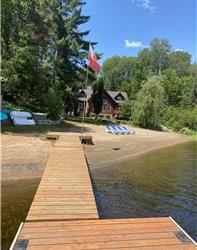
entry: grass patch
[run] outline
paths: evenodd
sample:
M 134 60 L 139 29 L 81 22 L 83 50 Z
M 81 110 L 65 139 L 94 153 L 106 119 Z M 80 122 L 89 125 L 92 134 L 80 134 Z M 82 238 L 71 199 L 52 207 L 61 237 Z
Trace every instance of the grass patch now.
M 8 134 L 13 133 L 19 134 L 30 133 L 34 133 L 38 134 L 45 133 L 52 131 L 67 132 L 68 132 L 71 127 L 73 127 L 74 126 L 70 123 L 66 121 L 63 121 L 61 124 L 57 125 L 45 125 L 27 126 L 22 126 L 4 125 L 1 128 L 2 135 L 3 134 Z
M 95 118 L 93 117 L 85 117 L 84 123 L 96 125 L 103 125 L 107 123 L 107 122 L 111 122 L 110 120 L 102 119 L 95 120 Z M 80 117 L 70 117 L 66 119 L 68 120 L 67 121 L 77 122 L 82 123 L 82 118 Z
M 193 130 L 189 130 L 191 129 L 184 127 L 186 128 L 183 128 L 178 132 L 185 135 L 191 136 L 195 138 L 197 138 L 197 132 Z

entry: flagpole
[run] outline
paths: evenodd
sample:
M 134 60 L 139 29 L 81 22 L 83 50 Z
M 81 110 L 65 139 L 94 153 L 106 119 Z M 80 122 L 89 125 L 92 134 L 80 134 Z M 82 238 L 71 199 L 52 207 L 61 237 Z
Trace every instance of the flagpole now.
M 86 99 L 85 104 L 83 108 L 82 120 L 81 135 L 81 139 L 83 135 L 84 122 L 85 118 L 85 112 L 87 104 L 88 94 L 86 91 L 86 97 L 87 95 Z M 89 71 L 89 65 L 87 64 L 86 76 L 85 83 L 85 89 L 87 90 L 88 79 Z
M 85 104 L 83 108 L 82 120 L 81 133 L 81 137 L 82 139 L 84 127 L 85 113 L 87 107 L 88 99 L 88 94 L 87 90 L 89 69 L 89 66 L 95 73 L 99 73 L 100 71 L 100 66 L 97 62 L 97 59 L 91 46 L 91 43 L 89 43 L 89 53 L 88 58 L 89 62 L 87 63 L 87 67 L 85 83 L 86 93 L 86 97 Z

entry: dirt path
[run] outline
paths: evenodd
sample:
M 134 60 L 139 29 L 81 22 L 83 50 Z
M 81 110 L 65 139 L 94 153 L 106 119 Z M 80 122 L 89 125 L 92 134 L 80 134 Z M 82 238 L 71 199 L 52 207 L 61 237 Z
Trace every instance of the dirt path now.
M 90 124 L 84 124 L 84 131 L 93 136 L 94 145 L 84 145 L 85 153 L 90 167 L 96 167 L 111 164 L 115 161 L 120 161 L 155 149 L 189 141 L 192 140 L 191 137 L 175 134 L 170 132 L 160 132 L 136 128 L 131 128 L 136 131 L 136 135 L 114 135 L 106 133 L 103 126 L 92 125 Z M 45 140 L 38 135 L 30 134 L 9 134 L 7 135 L 2 135 L 2 179 L 37 177 L 41 176 L 49 154 L 52 147 L 52 142 Z M 75 122 L 70 130 L 70 132 L 80 133 L 80 124 Z

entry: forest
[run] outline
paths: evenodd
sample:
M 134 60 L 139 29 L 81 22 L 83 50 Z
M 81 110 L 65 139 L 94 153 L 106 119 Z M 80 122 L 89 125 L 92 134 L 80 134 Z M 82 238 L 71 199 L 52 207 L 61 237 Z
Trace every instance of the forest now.
M 62 118 L 64 111 L 73 111 L 77 89 L 84 87 L 87 63 L 89 43 L 96 49 L 96 41 L 89 41 L 87 37 L 90 31 L 83 31 L 82 25 L 89 21 L 90 16 L 83 16 L 83 9 L 85 2 L 81 0 L 60 0 L 56 1 L 44 0 L 2 0 L 2 4 L 1 57 L 1 83 L 3 100 L 16 107 L 36 112 L 46 112 L 51 119 L 57 119 Z M 120 118 L 128 121 L 137 126 L 154 129 L 158 129 L 161 125 L 178 132 L 190 134 L 197 130 L 197 82 L 196 78 L 197 70 L 196 64 L 191 62 L 191 55 L 187 52 L 173 49 L 168 40 L 164 39 L 153 38 L 148 47 L 141 50 L 136 57 L 114 56 L 105 60 L 102 66 L 102 72 L 97 76 L 91 71 L 88 85 L 103 83 L 105 90 L 119 90 L 127 92 L 129 99 L 120 108 Z M 99 51 L 98 58 L 102 56 L 103 51 Z

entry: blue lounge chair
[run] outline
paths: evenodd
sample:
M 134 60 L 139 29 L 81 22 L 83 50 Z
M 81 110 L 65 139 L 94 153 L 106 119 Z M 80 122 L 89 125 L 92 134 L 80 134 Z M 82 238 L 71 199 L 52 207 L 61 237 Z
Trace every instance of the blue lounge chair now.
M 122 133 L 118 128 L 117 126 L 111 126 L 115 132 L 115 134 L 121 134 Z
M 109 133 L 112 133 L 112 131 L 110 127 L 111 126 L 103 126 L 105 127 L 105 131 Z
M 127 134 L 134 134 L 134 131 L 132 131 L 128 129 L 124 126 L 122 127 Z
M 122 134 L 127 134 L 127 133 L 121 126 L 117 126 L 117 127 L 121 133 Z
M 117 131 L 115 130 L 114 129 L 112 126 L 106 126 L 107 131 L 106 129 L 106 131 L 113 134 L 117 134 Z

